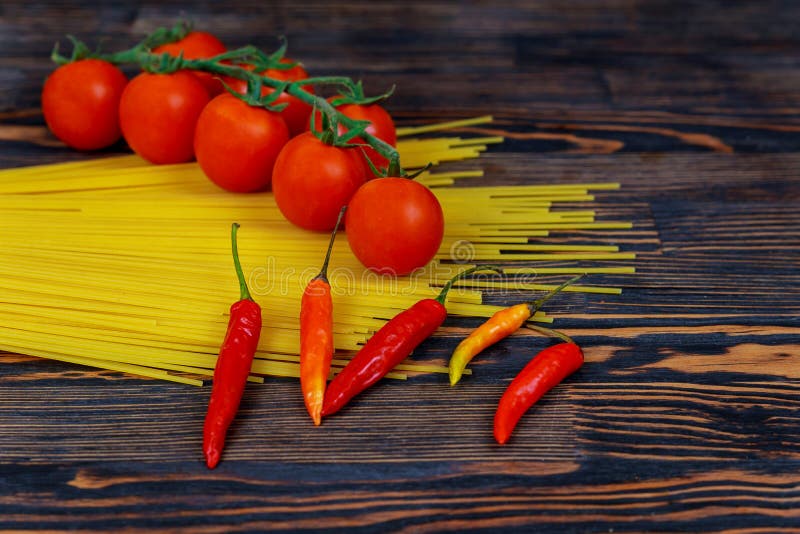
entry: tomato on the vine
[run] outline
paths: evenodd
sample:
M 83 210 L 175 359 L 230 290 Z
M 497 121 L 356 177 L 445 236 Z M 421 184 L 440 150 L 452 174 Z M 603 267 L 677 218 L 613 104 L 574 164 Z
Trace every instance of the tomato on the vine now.
M 141 73 L 132 80 L 125 89 L 120 100 L 120 124 L 123 135 L 131 148 L 142 157 L 153 163 L 160 164 L 180 163 L 192 160 L 194 155 L 193 146 L 195 129 L 198 117 L 209 100 L 209 95 L 203 85 L 192 73 L 185 71 L 178 71 L 170 74 L 161 74 Z
M 192 31 L 180 40 L 158 46 L 152 52 L 156 54 L 166 53 L 174 57 L 182 53 L 184 59 L 206 59 L 226 52 L 227 48 L 218 38 L 208 32 Z M 201 81 L 211 97 L 223 92 L 223 85 L 211 73 L 196 71 L 191 72 Z
M 121 134 L 119 122 L 119 101 L 128 81 L 125 75 L 115 66 L 108 62 L 96 59 L 85 59 L 59 66 L 46 80 L 42 92 L 42 107 L 45 120 L 52 133 L 69 146 L 79 150 L 95 150 L 109 146 L 119 140 Z
M 339 211 L 366 180 L 366 175 L 363 164 L 356 149 L 336 147 L 322 142 L 309 131 L 295 137 L 286 144 L 278 157 L 273 171 L 272 184 L 275 200 L 282 214 L 292 223 L 306 229 L 318 231 L 330 231 L 335 226 Z
M 208 178 L 223 189 L 235 192 L 250 192 L 266 189 L 270 184 L 274 165 L 280 151 L 289 139 L 288 129 L 281 115 L 263 108 L 251 106 L 231 94 L 225 93 L 216 97 L 204 108 L 198 120 L 194 140 L 194 148 L 198 163 Z
M 281 113 L 288 127 L 291 136 L 295 136 L 307 130 L 312 107 L 296 97 L 283 92 L 273 103 L 274 105 L 287 104 Z M 296 64 L 288 69 L 268 69 L 260 74 L 274 79 L 291 82 L 303 80 L 309 77 L 307 72 L 300 64 Z M 245 94 L 248 86 L 244 80 L 231 77 L 223 77 L 225 83 L 233 90 L 241 94 Z M 273 93 L 273 88 L 264 86 L 262 90 L 262 96 Z M 310 85 L 301 86 L 306 92 L 314 94 L 314 88 Z M 287 58 L 282 58 L 280 62 L 286 64 L 294 62 Z M 249 70 L 253 69 L 252 65 L 246 65 L 242 67 Z
M 349 202 L 345 222 L 348 242 L 352 251 L 365 267 L 380 272 L 398 275 L 404 275 L 426 265 L 436 254 L 442 242 L 444 231 L 444 219 L 441 206 L 434 194 L 425 186 L 407 178 L 389 177 L 369 181 L 358 190 Z

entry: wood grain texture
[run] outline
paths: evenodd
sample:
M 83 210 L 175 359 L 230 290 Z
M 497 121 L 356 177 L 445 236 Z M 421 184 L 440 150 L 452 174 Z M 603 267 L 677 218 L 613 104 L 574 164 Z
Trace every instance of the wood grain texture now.
M 566 294 L 549 304 L 557 325 L 584 346 L 588 363 L 526 415 L 507 446 L 495 446 L 491 433 L 493 410 L 507 382 L 546 341 L 528 332 L 516 334 L 474 360 L 474 374 L 452 389 L 443 376 L 417 376 L 404 383 L 385 381 L 317 429 L 308 424 L 296 381 L 276 378 L 248 388 L 221 467 L 210 473 L 201 461 L 199 432 L 209 391 L 155 382 L 17 355 L 0 354 L 0 531 L 195 531 L 336 530 L 344 532 L 533 531 L 553 532 L 646 531 L 795 532 L 800 530 L 800 209 L 800 3 L 784 0 L 757 2 L 631 0 L 507 2 L 229 2 L 47 3 L 10 0 L 0 6 L 0 168 L 95 157 L 70 151 L 47 133 L 38 107 L 40 84 L 52 67 L 47 58 L 54 42 L 69 32 L 110 49 L 126 47 L 146 32 L 186 15 L 233 46 L 250 43 L 273 49 L 277 35 L 288 35 L 291 55 L 302 60 L 313 74 L 338 73 L 362 78 L 371 92 L 398 85 L 389 107 L 400 125 L 493 114 L 491 126 L 465 129 L 466 134 L 503 135 L 508 139 L 480 160 L 487 177 L 463 185 L 620 181 L 622 190 L 597 193 L 599 220 L 632 220 L 632 230 L 554 232 L 550 240 L 578 242 L 598 237 L 638 254 L 636 275 L 593 275 L 592 282 L 624 287 L 620 296 Z M 416 353 L 420 360 L 441 363 L 477 320 L 451 320 Z M 522 293 L 492 296 L 496 303 L 519 301 Z M 100 154 L 125 153 L 122 142 Z

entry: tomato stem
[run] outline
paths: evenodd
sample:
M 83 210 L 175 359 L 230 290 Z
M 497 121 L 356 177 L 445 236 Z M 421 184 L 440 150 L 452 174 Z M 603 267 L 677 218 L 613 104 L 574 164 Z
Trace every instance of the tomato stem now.
M 402 177 L 406 178 L 410 180 L 414 180 L 415 179 L 423 173 L 427 171 L 432 167 L 432 163 L 427 163 L 423 168 L 419 169 L 414 172 L 410 174 L 406 173 L 404 173 Z
M 387 176 L 395 176 L 399 177 L 404 175 L 403 171 L 400 165 L 399 158 L 390 158 L 387 172 Z
M 372 97 L 366 97 L 363 90 L 362 82 L 360 80 L 353 85 L 348 87 L 330 101 L 334 106 L 338 106 L 344 104 L 369 105 L 377 103 L 387 99 L 393 94 L 396 88 L 394 85 L 385 93 Z

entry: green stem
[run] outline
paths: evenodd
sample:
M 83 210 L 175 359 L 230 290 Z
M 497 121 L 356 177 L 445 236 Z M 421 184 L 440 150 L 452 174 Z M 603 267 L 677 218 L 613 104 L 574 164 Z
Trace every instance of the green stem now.
M 347 207 L 348 206 L 343 206 L 340 210 L 335 227 L 332 232 L 324 261 L 319 274 L 314 279 L 320 279 L 327 282 L 327 270 L 332 251 L 333 246 L 337 232 Z
M 392 159 L 389 161 L 389 165 L 387 169 L 387 176 L 394 177 L 399 177 L 403 175 L 403 173 L 398 159 Z
M 138 59 L 143 50 L 136 47 L 131 49 L 102 56 L 99 58 L 115 64 L 138 63 Z
M 316 77 L 312 77 L 297 81 L 298 84 L 305 85 L 341 85 L 347 87 L 351 86 L 353 83 L 351 79 L 347 77 L 335 76 L 320 76 Z
M 494 271 L 502 275 L 503 271 L 500 267 L 492 265 L 480 265 L 473 267 L 459 273 L 449 280 L 444 286 L 436 300 L 444 305 L 448 293 L 454 283 L 459 280 L 477 271 Z
M 543 327 L 542 326 L 526 324 L 525 327 L 543 334 L 549 336 L 556 337 L 567 343 L 575 343 L 570 337 L 563 333 L 558 331 Z
M 159 28 L 147 36 L 141 41 L 133 47 L 127 50 L 106 55 L 99 55 L 95 56 L 115 64 L 130 63 L 137 63 L 140 54 L 151 50 L 165 44 L 178 41 L 186 36 L 191 30 L 191 25 L 184 21 L 180 21 L 170 28 Z
M 257 54 L 258 50 L 253 47 L 244 47 L 206 59 L 193 59 L 171 58 L 170 72 L 182 69 L 197 70 L 239 79 L 250 83 L 260 79 L 260 83 L 274 89 L 283 86 L 287 82 L 264 76 L 241 67 L 219 63 L 224 60 L 237 59 L 245 59 Z M 328 116 L 330 121 L 343 125 L 349 131 L 361 126 L 360 122 L 347 116 L 339 111 L 324 98 L 310 93 L 302 87 L 306 85 L 340 85 L 348 87 L 355 85 L 351 79 L 343 76 L 319 76 L 293 82 L 285 86 L 284 92 L 311 106 L 315 107 Z M 162 59 L 161 55 L 149 53 L 144 51 L 131 49 L 127 51 L 109 56 L 123 63 L 137 63 L 145 68 Z M 371 134 L 364 131 L 358 135 L 377 152 L 391 162 L 397 160 L 399 166 L 400 156 L 396 148 Z
M 566 287 L 580 280 L 586 274 L 580 274 L 568 280 L 548 293 L 543 297 L 532 302 L 526 303 L 530 311 L 531 315 L 535 314 L 548 300 L 560 292 Z
M 237 223 L 233 223 L 231 229 L 232 256 L 233 254 L 234 265 L 240 287 L 240 300 L 252 300 L 241 265 L 238 252 L 237 239 L 237 232 L 240 225 Z

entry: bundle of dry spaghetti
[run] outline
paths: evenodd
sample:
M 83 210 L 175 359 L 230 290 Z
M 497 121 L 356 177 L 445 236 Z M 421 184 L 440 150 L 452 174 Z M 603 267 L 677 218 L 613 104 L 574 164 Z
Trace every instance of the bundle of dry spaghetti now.
M 298 376 L 298 319 L 300 298 L 305 284 L 315 275 L 329 236 L 297 229 L 283 219 L 270 193 L 234 195 L 214 187 L 195 164 L 153 166 L 134 156 L 119 157 L 0 171 L 0 228 L 5 250 L 0 259 L 0 350 L 53 359 L 191 384 L 203 384 L 196 377 L 211 376 L 226 325 L 228 306 L 239 294 L 229 251 L 230 222 L 240 222 L 239 249 L 252 294 L 264 311 L 264 329 L 252 371 L 254 381 L 261 375 Z M 482 303 L 481 288 L 545 290 L 556 284 L 533 284 L 528 274 L 630 273 L 632 266 L 597 267 L 586 262 L 633 259 L 634 255 L 604 244 L 578 245 L 543 242 L 548 230 L 630 228 L 628 222 L 596 221 L 592 210 L 552 209 L 559 204 L 593 200 L 592 191 L 615 189 L 617 184 L 538 185 L 493 187 L 453 187 L 457 179 L 480 177 L 481 171 L 425 172 L 419 179 L 433 189 L 445 211 L 445 238 L 438 256 L 424 271 L 400 278 L 380 276 L 364 269 L 351 253 L 345 239 L 336 241 L 329 274 L 334 296 L 334 340 L 341 357 L 334 360 L 334 372 L 346 363 L 347 351 L 357 350 L 384 322 L 419 299 L 437 294 L 444 280 L 474 263 L 493 261 L 512 265 L 504 278 L 466 279 L 449 296 L 448 311 L 457 316 L 489 316 L 499 308 Z M 406 167 L 477 157 L 491 143 L 502 142 L 502 138 L 456 138 L 409 139 L 413 135 L 487 121 L 478 119 L 400 130 L 399 152 Z M 442 364 L 408 360 L 390 376 L 403 379 L 408 372 L 443 372 Z M 570 286 L 569 291 L 617 293 L 616 287 Z M 533 262 L 582 262 L 580 266 L 530 267 Z M 534 320 L 551 320 L 540 312 Z

